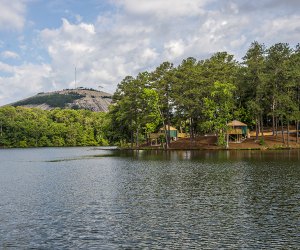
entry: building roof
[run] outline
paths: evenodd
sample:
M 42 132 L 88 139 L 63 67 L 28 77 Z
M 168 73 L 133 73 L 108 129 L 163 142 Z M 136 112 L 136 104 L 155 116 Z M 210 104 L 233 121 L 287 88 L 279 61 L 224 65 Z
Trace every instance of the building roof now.
M 167 131 L 177 131 L 177 129 L 169 125 L 166 125 L 167 129 Z M 164 126 L 160 128 L 160 130 L 164 130 L 165 129 Z
M 237 126 L 247 126 L 247 124 L 241 122 L 236 120 L 230 122 L 226 125 L 234 127 Z

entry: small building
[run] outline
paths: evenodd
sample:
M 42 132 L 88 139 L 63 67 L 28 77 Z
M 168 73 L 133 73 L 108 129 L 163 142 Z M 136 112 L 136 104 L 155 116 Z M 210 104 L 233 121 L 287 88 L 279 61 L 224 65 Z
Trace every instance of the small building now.
M 233 121 L 232 121 L 227 124 L 229 128 L 227 131 L 227 134 L 229 142 L 240 143 L 245 140 L 245 139 L 250 137 L 248 129 L 247 124 L 241 122 L 236 120 L 235 120 Z
M 166 125 L 167 130 L 167 134 L 170 136 L 171 140 L 177 140 L 178 136 L 178 130 L 175 128 L 169 125 Z M 164 134 L 165 134 L 165 128 L 164 125 L 161 129 L 160 127 L 159 133 Z
M 165 126 L 161 127 L 157 133 L 151 133 L 150 136 L 151 145 L 160 145 L 161 141 L 161 138 L 165 138 Z M 169 135 L 171 141 L 176 141 L 178 138 L 178 130 L 175 128 L 169 125 L 166 126 L 167 130 L 167 134 Z

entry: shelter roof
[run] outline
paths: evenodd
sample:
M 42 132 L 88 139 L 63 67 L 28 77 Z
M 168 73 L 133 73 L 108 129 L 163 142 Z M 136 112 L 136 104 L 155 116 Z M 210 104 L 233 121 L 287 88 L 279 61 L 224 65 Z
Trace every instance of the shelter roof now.
M 234 127 L 237 126 L 246 126 L 248 125 L 237 120 L 234 120 L 230 122 L 226 125 Z
M 177 129 L 169 125 L 166 125 L 167 131 L 177 131 Z M 160 130 L 164 130 L 165 129 L 164 126 L 163 127 L 162 126 Z

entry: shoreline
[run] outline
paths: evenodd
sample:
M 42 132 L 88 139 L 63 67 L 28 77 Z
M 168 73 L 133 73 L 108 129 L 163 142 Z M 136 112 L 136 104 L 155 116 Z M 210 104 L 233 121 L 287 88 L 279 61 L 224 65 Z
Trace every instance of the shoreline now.
M 300 144 L 299 147 L 268 147 L 240 148 L 204 148 L 206 147 L 200 148 L 188 148 L 190 147 L 184 148 L 171 148 L 167 149 L 161 148 L 151 148 L 147 147 L 131 148 L 125 148 L 114 146 L 69 146 L 63 147 L 65 146 L 59 147 L 0 147 L 0 150 L 15 149 L 45 149 L 58 148 L 56 149 L 65 148 L 91 148 L 95 150 L 99 150 L 99 149 L 103 150 L 124 151 L 137 151 L 141 150 L 148 151 L 198 151 L 266 151 L 275 150 L 273 151 L 280 150 L 300 150 Z
M 118 148 L 112 150 L 129 151 L 136 151 L 140 150 L 149 151 L 193 151 L 268 151 L 291 150 L 300 150 L 300 144 L 299 147 L 275 147 L 255 148 L 209 148 L 171 148 L 167 149 L 161 148 L 150 148 L 146 147 L 134 148 Z
M 298 147 L 276 147 L 254 148 L 203 148 L 171 148 L 167 149 L 159 148 L 150 148 L 146 147 L 134 148 L 126 148 L 107 146 L 109 147 L 97 146 L 74 146 L 72 147 L 68 146 L 66 147 L 0 147 L 0 150 L 17 149 L 53 149 L 58 148 L 56 149 L 65 148 L 91 148 L 94 150 L 102 150 L 123 151 L 174 151 L 273 151 L 286 150 L 284 151 L 291 150 L 300 150 L 300 146 Z

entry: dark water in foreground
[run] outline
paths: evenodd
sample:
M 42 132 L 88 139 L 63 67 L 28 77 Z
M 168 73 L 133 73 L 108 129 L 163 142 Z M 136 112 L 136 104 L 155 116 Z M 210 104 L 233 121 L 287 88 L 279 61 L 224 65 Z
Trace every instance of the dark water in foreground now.
M 0 150 L 0 249 L 12 248 L 65 249 L 139 249 L 143 248 L 156 249 L 214 249 L 219 248 L 242 249 L 300 249 L 300 151 L 280 151 L 270 152 L 250 151 L 228 152 L 224 151 L 216 152 L 177 151 L 173 152 L 119 152 L 90 148 L 51 148 L 49 149 L 19 149 Z

